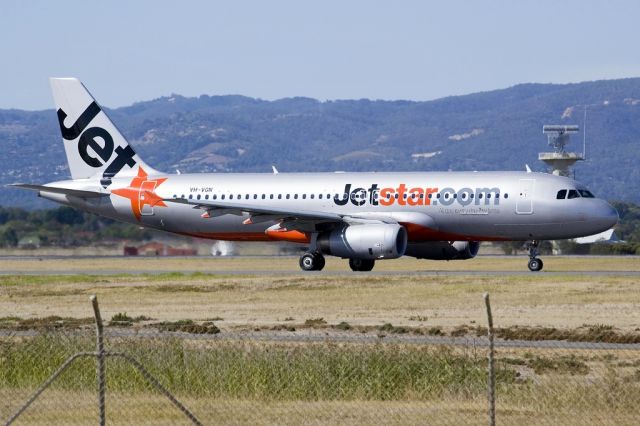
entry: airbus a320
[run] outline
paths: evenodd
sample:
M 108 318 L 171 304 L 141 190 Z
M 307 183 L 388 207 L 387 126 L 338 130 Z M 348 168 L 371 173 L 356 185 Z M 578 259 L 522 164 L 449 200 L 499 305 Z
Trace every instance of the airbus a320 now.
M 550 174 L 525 172 L 299 173 L 227 173 L 169 174 L 156 171 L 142 160 L 80 81 L 74 78 L 51 78 L 51 84 L 71 179 L 44 184 L 17 184 L 13 186 L 37 191 L 41 197 L 85 211 L 146 227 L 183 235 L 219 240 L 244 241 L 286 241 L 305 245 L 309 248 L 298 260 L 302 270 L 313 271 L 323 270 L 326 255 L 347 259 L 352 271 L 371 271 L 376 260 L 409 256 L 421 259 L 446 260 L 475 258 L 481 241 L 529 241 L 529 270 L 538 272 L 544 265 L 538 254 L 538 241 L 581 237 L 605 231 L 618 223 L 617 211 L 604 200 L 596 198 L 586 187 L 571 179 Z

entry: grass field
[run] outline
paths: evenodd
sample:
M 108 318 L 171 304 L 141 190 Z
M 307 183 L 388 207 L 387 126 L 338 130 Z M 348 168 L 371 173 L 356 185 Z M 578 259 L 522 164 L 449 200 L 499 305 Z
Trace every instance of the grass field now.
M 158 324 L 215 324 L 223 333 L 251 331 L 313 333 L 391 334 L 395 332 L 455 334 L 460 329 L 472 334 L 476 328 L 487 325 L 482 295 L 487 290 L 491 295 L 495 324 L 506 332 L 530 333 L 530 328 L 544 327 L 545 336 L 592 335 L 595 342 L 610 334 L 640 338 L 640 277 L 619 272 L 640 270 L 638 258 L 545 257 L 545 270 L 559 272 L 554 274 L 524 272 L 526 258 L 484 257 L 467 262 L 425 262 L 406 260 L 379 263 L 377 270 L 414 272 L 431 270 L 524 271 L 513 275 L 351 274 L 342 260 L 329 260 L 327 270 L 341 273 L 295 273 L 297 258 L 172 258 L 0 259 L 0 272 L 25 271 L 0 276 L 0 330 L 19 330 L 41 326 L 55 316 L 91 320 L 92 312 L 87 296 L 97 293 L 104 319 L 133 320 L 127 330 Z M 448 347 L 394 343 L 381 338 L 378 343 L 292 342 L 252 341 L 250 336 L 227 340 L 108 337 L 107 348 L 134 354 L 207 424 L 486 424 L 486 348 Z M 498 386 L 498 417 L 500 424 L 635 424 L 640 413 L 640 351 L 543 348 L 500 348 L 497 352 Z M 77 350 L 91 350 L 94 343 L 90 334 L 76 335 L 74 323 L 51 336 L 0 336 L 0 420 L 4 420 L 28 394 L 70 354 Z M 124 362 L 108 360 L 108 423 L 136 424 L 181 423 L 180 413 L 149 387 Z M 29 410 L 23 420 L 28 424 L 91 422 L 96 418 L 94 362 L 86 358 L 70 371 Z M 605 274 L 577 274 L 571 271 L 611 271 Z
M 220 342 L 198 342 L 163 337 L 155 339 L 108 338 L 109 350 L 125 351 L 138 359 L 206 424 L 395 424 L 486 424 L 486 358 L 483 350 L 381 343 L 375 345 L 354 343 L 342 344 L 312 343 L 306 344 L 242 341 Z M 497 352 L 497 372 L 498 417 L 501 424 L 635 424 L 640 398 L 640 362 L 637 351 L 604 351 L 513 348 Z M 0 346 L 3 362 L 0 366 L 0 418 L 5 419 L 71 352 L 89 349 L 93 343 L 90 334 L 68 334 L 53 336 L 39 336 L 13 341 L 11 346 Z M 182 420 L 181 414 L 123 360 L 108 358 L 107 363 L 107 401 L 109 424 L 173 424 Z M 90 422 L 96 418 L 94 364 L 91 359 L 82 359 L 62 376 L 27 413 L 24 419 L 27 424 Z M 44 350 L 50 355 L 37 357 Z
M 77 271 L 78 275 L 0 275 L 0 317 L 13 316 L 24 318 L 52 316 L 84 318 L 92 315 L 87 299 L 90 294 L 98 294 L 105 319 L 121 311 L 133 317 L 142 315 L 159 320 L 201 320 L 223 318 L 215 323 L 223 329 L 229 327 L 303 324 L 307 319 L 322 318 L 329 324 L 347 323 L 372 326 L 384 324 L 453 328 L 458 326 L 486 324 L 482 294 L 485 290 L 491 294 L 496 325 L 503 327 L 518 325 L 573 328 L 588 324 L 605 324 L 627 331 L 640 329 L 640 297 L 638 277 L 614 273 L 623 270 L 640 270 L 640 260 L 633 258 L 599 258 L 550 257 L 545 261 L 549 270 L 571 269 L 577 271 L 615 271 L 607 275 L 579 275 L 569 272 L 549 275 L 524 272 L 520 275 L 410 275 L 368 276 L 364 274 L 280 274 L 276 271 L 295 271 L 294 258 L 233 258 L 228 260 L 203 258 L 133 259 L 108 258 L 86 259 L 1 260 L 0 270 L 48 271 L 65 270 Z M 415 261 L 379 262 L 391 270 L 417 271 L 419 267 L 458 268 L 463 267 L 467 270 L 523 270 L 522 258 L 493 257 L 465 262 L 423 262 Z M 114 269 L 131 271 L 135 274 L 114 274 L 88 275 L 81 271 Z M 148 275 L 142 271 L 156 271 L 160 269 L 182 271 Z M 344 267 L 343 262 L 329 261 L 328 270 Z M 247 271 L 247 275 L 225 274 L 224 270 Z M 253 269 L 274 271 L 270 273 L 251 275 Z

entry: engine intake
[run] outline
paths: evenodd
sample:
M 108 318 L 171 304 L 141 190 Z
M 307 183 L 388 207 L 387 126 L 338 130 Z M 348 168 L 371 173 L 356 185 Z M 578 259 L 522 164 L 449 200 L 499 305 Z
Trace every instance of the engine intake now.
M 386 258 L 393 259 L 403 256 L 407 247 L 407 231 L 403 226 L 396 224 L 365 224 L 361 225 L 351 225 L 318 235 L 317 246 L 322 253 L 345 258 L 374 259 Z
M 420 259 L 441 260 L 462 260 L 474 258 L 479 251 L 480 243 L 476 241 L 469 242 L 465 241 L 456 241 L 452 243 L 440 241 L 434 241 L 436 242 L 416 243 L 409 244 L 406 250 L 405 255 Z

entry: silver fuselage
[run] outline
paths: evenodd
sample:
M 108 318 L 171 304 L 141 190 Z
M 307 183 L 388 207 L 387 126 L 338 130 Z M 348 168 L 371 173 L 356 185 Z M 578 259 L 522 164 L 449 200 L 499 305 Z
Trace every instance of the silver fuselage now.
M 518 172 L 417 172 L 413 173 L 364 173 L 192 174 L 151 176 L 150 180 L 160 182 L 146 187 L 162 199 L 186 198 L 249 204 L 257 206 L 353 215 L 360 217 L 390 217 L 407 226 L 410 241 L 444 241 L 541 240 L 574 238 L 599 233 L 612 227 L 618 220 L 617 212 L 606 201 L 596 198 L 557 199 L 558 190 L 586 189 L 574 180 L 549 174 Z M 127 198 L 113 193 L 118 188 L 131 188 L 132 178 L 114 178 L 109 188 L 112 194 L 108 197 L 87 199 L 65 195 L 40 192 L 43 197 L 111 218 L 179 234 L 226 240 L 269 240 L 264 231 L 277 222 L 273 221 L 245 224 L 248 214 L 226 214 L 205 218 L 200 210 L 187 205 L 168 202 L 145 205 L 144 196 Z M 81 180 L 55 182 L 57 186 L 80 189 L 86 184 Z

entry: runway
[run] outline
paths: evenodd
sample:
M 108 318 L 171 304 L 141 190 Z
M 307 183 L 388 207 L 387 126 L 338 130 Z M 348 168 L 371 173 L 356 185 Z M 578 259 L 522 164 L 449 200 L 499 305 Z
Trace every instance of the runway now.
M 430 261 L 404 257 L 399 259 L 378 261 L 372 272 L 352 272 L 344 259 L 329 257 L 323 271 L 306 272 L 299 270 L 297 256 L 238 256 L 218 257 L 204 256 L 182 257 L 142 256 L 24 256 L 0 256 L 0 275 L 142 275 L 190 274 L 197 273 L 210 275 L 247 276 L 335 277 L 354 276 L 390 277 L 403 276 L 425 277 L 450 276 L 504 277 L 517 276 L 529 277 L 580 276 L 640 276 L 640 256 L 551 256 L 543 257 L 545 264 L 543 271 L 533 273 L 528 270 L 526 256 L 479 256 L 471 260 L 443 261 Z
M 436 270 L 414 271 L 385 271 L 355 272 L 347 270 L 343 271 L 316 271 L 306 272 L 299 270 L 211 270 L 199 270 L 195 272 L 216 276 L 264 276 L 268 277 L 279 276 L 302 277 L 335 277 L 354 276 L 363 277 L 370 276 L 374 277 L 395 276 L 431 277 L 446 276 L 466 276 L 489 277 L 493 276 L 510 277 L 532 277 L 536 276 L 543 277 L 565 276 L 569 275 L 576 276 L 635 276 L 640 277 L 640 271 L 617 271 L 587 270 L 549 271 L 531 272 L 527 270 L 520 271 L 506 270 Z M 71 276 L 86 275 L 106 276 L 111 275 L 152 275 L 183 274 L 188 275 L 192 273 L 188 268 L 170 269 L 136 270 L 128 269 L 79 269 L 34 270 L 25 268 L 26 269 L 14 269 L 0 270 L 0 276 L 17 275 L 46 276 L 67 275 Z

